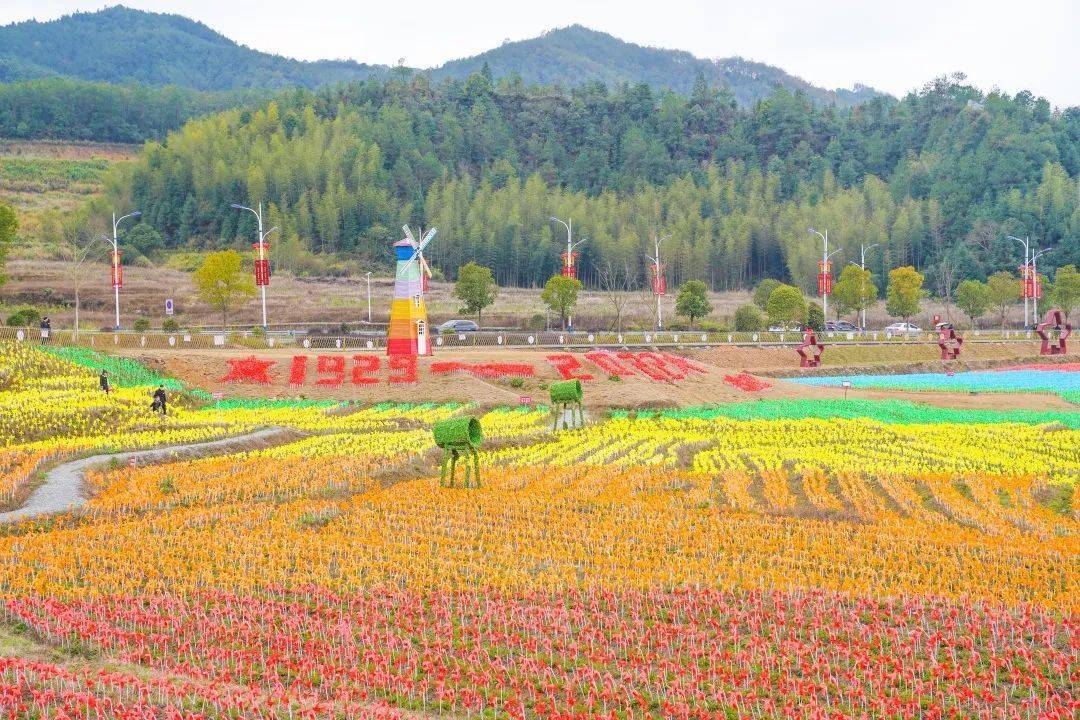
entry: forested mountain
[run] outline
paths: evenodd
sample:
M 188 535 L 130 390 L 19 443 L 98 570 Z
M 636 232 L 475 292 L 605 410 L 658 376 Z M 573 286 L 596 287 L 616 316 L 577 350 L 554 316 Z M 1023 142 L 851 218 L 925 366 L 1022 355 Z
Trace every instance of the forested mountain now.
M 381 68 L 348 61 L 303 62 L 246 48 L 200 23 L 178 15 L 148 12 L 117 6 L 95 12 L 77 13 L 47 22 L 27 21 L 0 27 L 0 82 L 57 76 L 112 83 L 135 82 L 152 85 L 175 85 L 204 90 L 232 90 L 242 88 L 278 88 L 296 85 L 310 87 L 365 78 Z
M 599 84 L 566 90 L 528 86 L 476 73 L 463 82 L 433 84 L 428 77 L 377 79 L 319 92 L 292 91 L 255 112 L 234 110 L 190 123 L 113 178 L 113 206 L 139 208 L 172 246 L 247 246 L 255 232 L 251 214 L 229 210 L 230 202 L 268 203 L 271 223 L 283 229 L 272 255 L 279 267 L 289 268 L 305 248 L 384 265 L 401 222 L 436 224 L 441 230 L 428 258 L 450 276 L 468 259 L 492 266 L 501 284 L 538 285 L 558 268 L 562 230 L 547 219 L 552 215 L 569 218 L 586 242 L 582 247 L 582 278 L 589 283 L 609 264 L 643 277 L 642 251 L 654 231 L 673 233 L 665 246 L 672 283 L 700 277 L 717 289 L 747 286 L 763 276 L 789 277 L 809 289 L 820 248 L 806 226 L 822 227 L 845 253 L 837 262 L 858 258 L 859 243 L 880 243 L 868 263 L 878 276 L 907 263 L 932 272 L 946 263 L 957 277 L 976 277 L 1017 264 L 1017 247 L 1006 234 L 1031 235 L 1040 246 L 1054 247 L 1040 268 L 1080 261 L 1080 108 L 1053 113 L 1048 103 L 1027 93 L 985 95 L 958 81 L 940 80 L 896 102 L 881 98 L 848 110 L 817 106 L 803 95 L 782 90 L 744 110 L 731 95 L 699 80 L 688 97 L 638 84 L 611 90 Z
M 367 78 L 373 74 L 385 74 L 389 68 L 346 61 L 303 62 L 242 47 L 201 23 L 176 15 L 145 12 L 117 6 L 97 12 L 72 14 L 50 22 L 28 21 L 0 27 L 0 81 L 9 82 L 57 76 L 100 82 L 182 86 L 201 90 L 274 89 L 297 85 L 309 88 Z M 495 78 L 518 76 L 527 84 L 579 85 L 598 81 L 611 85 L 644 83 L 688 95 L 699 74 L 713 85 L 729 87 L 738 103 L 748 105 L 769 95 L 776 86 L 802 91 L 817 102 L 851 105 L 878 94 L 867 87 L 833 91 L 820 89 L 775 67 L 738 58 L 703 60 L 681 51 L 643 47 L 579 26 L 554 30 L 534 39 L 509 43 L 471 58 L 449 62 L 438 68 L 420 71 L 401 68 L 402 72 L 425 72 L 435 79 L 464 79 L 487 66 Z
M 472 57 L 449 62 L 431 72 L 435 78 L 448 77 L 463 80 L 487 66 L 495 78 L 518 75 L 526 84 L 573 86 L 597 80 L 613 87 L 623 83 L 634 84 L 644 82 L 656 88 L 668 88 L 685 95 L 690 93 L 699 75 L 712 85 L 729 88 L 738 102 L 747 106 L 771 94 L 776 86 L 802 91 L 815 101 L 846 106 L 865 101 L 879 94 L 869 87 L 858 86 L 853 90 L 827 90 L 816 87 L 773 66 L 736 57 L 713 60 L 701 59 L 683 51 L 646 47 L 626 42 L 605 33 L 576 25 L 551 31 L 536 38 L 510 43 Z

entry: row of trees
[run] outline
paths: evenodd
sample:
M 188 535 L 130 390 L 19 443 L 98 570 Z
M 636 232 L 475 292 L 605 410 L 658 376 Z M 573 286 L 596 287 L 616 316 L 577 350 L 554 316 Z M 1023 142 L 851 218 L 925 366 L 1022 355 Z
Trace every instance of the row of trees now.
M 639 283 L 646 279 L 640 252 L 659 228 L 674 234 L 668 245 L 669 276 L 675 284 L 698 278 L 714 289 L 749 287 L 765 277 L 778 277 L 811 291 L 818 253 L 806 233 L 807 224 L 828 229 L 848 260 L 857 257 L 860 244 L 880 244 L 867 263 L 879 288 L 893 269 L 910 265 L 934 280 L 944 267 L 957 277 L 983 280 L 996 271 L 1015 268 L 1021 256 L 1007 234 L 1030 235 L 1054 249 L 1051 264 L 1080 263 L 1080 109 L 1053 113 L 1046 101 L 1027 95 L 983 94 L 955 79 L 938 81 L 896 103 L 880 98 L 850 110 L 815 107 L 807 98 L 781 90 L 748 109 L 739 109 L 728 94 L 699 83 L 689 98 L 634 85 L 611 91 L 599 84 L 566 90 L 493 83 L 482 74 L 465 81 L 433 85 L 426 77 L 374 79 L 327 91 L 289 91 L 257 111 L 233 110 L 189 123 L 111 178 L 109 201 L 140 207 L 169 246 L 238 247 L 253 235 L 252 217 L 228 211 L 230 201 L 268 202 L 270 223 L 283 229 L 272 259 L 283 270 L 297 266 L 305 252 L 327 252 L 386 265 L 396 228 L 405 222 L 439 225 L 440 241 L 430 255 L 450 276 L 470 259 L 492 268 L 500 284 L 536 287 L 558 270 L 560 249 L 548 216 L 572 217 L 582 236 L 582 280 L 591 287 L 601 285 L 600 268 L 628 265 Z
M 753 289 L 752 304 L 739 307 L 733 319 L 736 331 L 761 331 L 767 326 L 807 325 L 817 330 L 824 329 L 826 320 L 821 305 L 805 299 L 800 289 L 773 279 L 765 279 Z M 974 323 L 992 309 L 997 313 L 1003 330 L 1008 312 L 1021 300 L 1021 279 L 1010 273 L 1001 271 L 992 275 L 986 283 L 976 280 L 966 280 L 960 283 L 956 296 L 956 306 Z M 494 304 L 499 289 L 491 269 L 471 262 L 459 268 L 454 294 L 463 303 L 460 312 L 476 315 L 479 324 L 484 309 Z M 886 312 L 906 321 L 920 312 L 921 302 L 929 293 L 924 288 L 924 276 L 909 265 L 890 272 L 886 295 Z M 877 301 L 878 291 L 870 272 L 853 265 L 845 268 L 831 295 L 839 316 L 868 309 Z M 554 274 L 541 290 L 541 299 L 564 325 L 576 306 L 583 285 L 576 279 Z M 1080 304 L 1080 274 L 1073 265 L 1058 268 L 1053 285 L 1048 282 L 1044 285 L 1044 301 L 1070 315 Z M 708 316 L 712 309 L 705 283 L 699 280 L 688 280 L 679 288 L 676 298 L 675 314 L 687 318 L 691 327 L 697 319 Z M 615 303 L 616 324 L 620 308 Z
M 738 308 L 734 317 L 736 331 L 761 331 L 765 324 L 787 326 L 797 324 L 822 329 L 826 321 L 819 304 L 806 301 L 800 289 L 773 279 L 765 279 L 753 289 L 753 304 Z M 248 268 L 244 268 L 244 256 L 232 249 L 208 253 L 192 276 L 198 297 L 221 314 L 222 323 L 227 325 L 229 312 L 257 292 Z M 996 312 L 1004 329 L 1007 312 L 1021 299 L 1021 280 L 1007 271 L 993 273 L 986 283 L 971 279 L 959 282 L 954 303 L 974 323 L 992 309 Z M 475 314 L 481 322 L 483 310 L 495 303 L 499 289 L 492 269 L 470 261 L 458 269 L 454 295 L 462 302 L 461 313 Z M 79 299 L 85 265 L 99 256 L 94 253 L 102 236 L 86 226 L 69 224 L 56 229 L 65 250 L 75 294 L 75 325 L 78 329 Z M 831 294 L 838 316 L 863 310 L 875 304 L 879 291 L 870 272 L 852 264 L 844 269 Z M 906 320 L 920 311 L 920 301 L 929 294 L 923 287 L 924 277 L 911 266 L 891 270 L 886 295 L 886 312 Z M 1080 273 L 1073 264 L 1058 268 L 1053 283 L 1043 282 L 1045 302 L 1063 310 L 1068 315 L 1080 307 Z M 576 279 L 554 274 L 541 290 L 541 299 L 564 323 L 577 304 L 582 283 Z M 677 291 L 675 312 L 680 316 L 687 317 L 691 326 L 712 311 L 705 282 L 688 279 Z M 0 269 L 18 226 L 15 213 L 10 206 L 0 203 Z M 630 287 L 613 285 L 609 288 L 617 321 L 621 307 L 618 296 Z
M 81 140 L 101 142 L 132 143 L 163 139 L 167 132 L 180 128 L 187 120 L 237 106 L 262 102 L 265 94 L 252 91 L 222 92 L 203 92 L 175 86 L 115 85 L 62 78 L 47 78 L 17 83 L 0 83 L 0 137 L 27 140 L 44 139 Z
M 807 302 L 800 289 L 768 278 L 757 285 L 753 293 L 753 303 L 739 308 L 734 316 L 735 328 L 741 331 L 761 330 L 767 325 L 808 325 L 816 330 L 823 329 L 826 320 L 819 305 L 814 301 Z M 1003 330 L 1007 316 L 1022 298 L 1021 280 L 1013 273 L 1000 271 L 991 275 L 986 282 L 971 279 L 960 282 L 955 294 L 955 304 L 968 318 L 973 325 L 990 311 L 995 313 Z M 874 305 L 878 297 L 878 290 L 870 273 L 854 265 L 845 268 L 830 297 L 838 317 L 856 312 L 855 321 L 858 326 L 858 313 Z M 921 302 L 929 293 L 924 287 L 924 276 L 912 267 L 908 266 L 890 271 L 886 295 L 885 309 L 888 314 L 906 321 L 920 312 Z M 1043 287 L 1044 307 L 1057 307 L 1068 316 L 1080 306 L 1080 274 L 1072 264 L 1058 268 L 1052 284 L 1044 278 Z

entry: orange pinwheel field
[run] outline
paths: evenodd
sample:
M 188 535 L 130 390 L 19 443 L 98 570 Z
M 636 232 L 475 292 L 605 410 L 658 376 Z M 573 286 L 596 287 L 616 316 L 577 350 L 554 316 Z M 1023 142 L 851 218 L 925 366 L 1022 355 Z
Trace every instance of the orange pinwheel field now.
M 146 388 L 121 388 L 108 398 L 96 393 L 93 373 L 35 350 L 3 344 L 0 348 L 0 489 L 13 499 L 32 488 L 39 468 L 88 453 L 189 443 L 277 426 L 295 433 L 270 447 L 144 465 L 99 466 L 86 475 L 87 505 L 67 514 L 0 525 L 0 589 L 8 621 L 62 652 L 110 658 L 111 670 L 91 671 L 86 663 L 14 655 L 0 659 L 0 716 L 42 718 L 544 717 L 1073 718 L 1080 710 L 1080 539 L 1075 489 L 1080 473 L 1080 419 L 1076 413 L 995 415 L 831 401 L 846 415 L 829 419 L 799 401 L 688 413 L 612 413 L 579 429 L 553 434 L 546 408 L 476 408 L 463 404 L 345 406 L 281 401 L 206 404 L 184 399 L 167 419 L 146 418 Z M 478 416 L 488 442 L 480 451 L 481 488 L 441 486 L 432 423 L 470 414 Z

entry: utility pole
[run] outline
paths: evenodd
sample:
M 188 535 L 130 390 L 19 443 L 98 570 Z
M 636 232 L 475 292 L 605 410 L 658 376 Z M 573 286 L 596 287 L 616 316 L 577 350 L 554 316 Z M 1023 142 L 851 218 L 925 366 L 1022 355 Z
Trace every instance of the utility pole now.
M 1029 325 L 1029 314 L 1028 309 L 1029 305 L 1027 288 L 1026 283 L 1026 278 L 1029 271 L 1030 263 L 1029 259 L 1030 253 L 1030 243 L 1029 238 L 1021 238 L 1009 235 L 1007 239 L 1012 239 L 1019 242 L 1023 245 L 1025 254 L 1024 253 L 1023 275 L 1022 282 L 1024 305 L 1024 319 L 1023 323 L 1025 330 Z
M 839 248 L 831 253 L 828 250 L 828 240 L 827 229 L 823 235 L 812 227 L 807 229 L 809 233 L 818 235 L 823 241 L 823 251 L 821 269 L 821 273 L 828 273 L 829 263 L 830 258 L 843 250 Z M 823 315 L 827 323 L 827 314 L 828 306 L 827 301 L 829 288 L 824 286 L 820 288 L 823 301 Z
M 563 259 L 563 275 L 569 277 L 576 279 L 576 267 L 574 263 L 574 249 L 587 240 L 584 238 L 575 243 L 572 240 L 572 217 L 566 222 L 552 215 L 549 219 L 563 225 L 567 231 L 567 249 Z M 567 332 L 573 332 L 573 322 L 572 315 L 567 315 Z
M 368 271 L 365 275 L 367 286 L 367 316 L 368 322 L 370 325 L 372 321 L 371 298 L 371 284 L 370 286 L 372 272 Z
M 865 244 L 860 244 L 860 262 L 858 265 L 863 272 L 860 277 L 860 304 L 864 303 L 865 295 L 865 264 L 866 262 L 865 257 L 866 251 L 878 246 L 880 243 L 874 243 L 869 245 Z M 866 327 L 865 312 L 865 307 L 860 307 L 860 331 L 865 332 Z M 851 264 L 856 265 L 852 260 Z
M 264 331 L 268 330 L 266 303 L 266 287 L 269 283 L 268 262 L 268 253 L 266 239 L 269 235 L 279 229 L 275 226 L 264 233 L 263 226 L 262 207 L 260 202 L 257 210 L 235 203 L 231 204 L 232 209 L 246 210 L 253 213 L 257 217 L 259 242 L 256 246 L 258 253 L 256 275 L 256 281 L 260 288 L 261 294 L 262 326 Z M 259 264 L 268 269 L 265 275 L 261 276 L 258 268 Z
M 120 315 L 119 292 L 122 282 L 122 273 L 118 248 L 118 226 L 125 219 L 131 217 L 141 217 L 141 211 L 135 211 L 119 218 L 116 217 L 115 212 L 112 215 L 113 231 L 112 242 L 113 246 L 112 265 L 112 282 L 114 290 L 115 306 L 115 330 L 120 331 Z

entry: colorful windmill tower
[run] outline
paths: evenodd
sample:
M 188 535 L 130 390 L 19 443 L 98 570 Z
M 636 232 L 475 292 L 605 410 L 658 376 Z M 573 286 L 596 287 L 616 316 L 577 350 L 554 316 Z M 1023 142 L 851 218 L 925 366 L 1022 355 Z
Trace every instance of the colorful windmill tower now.
M 387 343 L 387 355 L 432 355 L 424 296 L 431 273 L 422 252 L 436 235 L 436 228 L 430 228 L 418 244 L 414 238 L 408 226 L 403 226 L 405 238 L 394 244 L 396 259 L 396 277 L 390 315 Z

